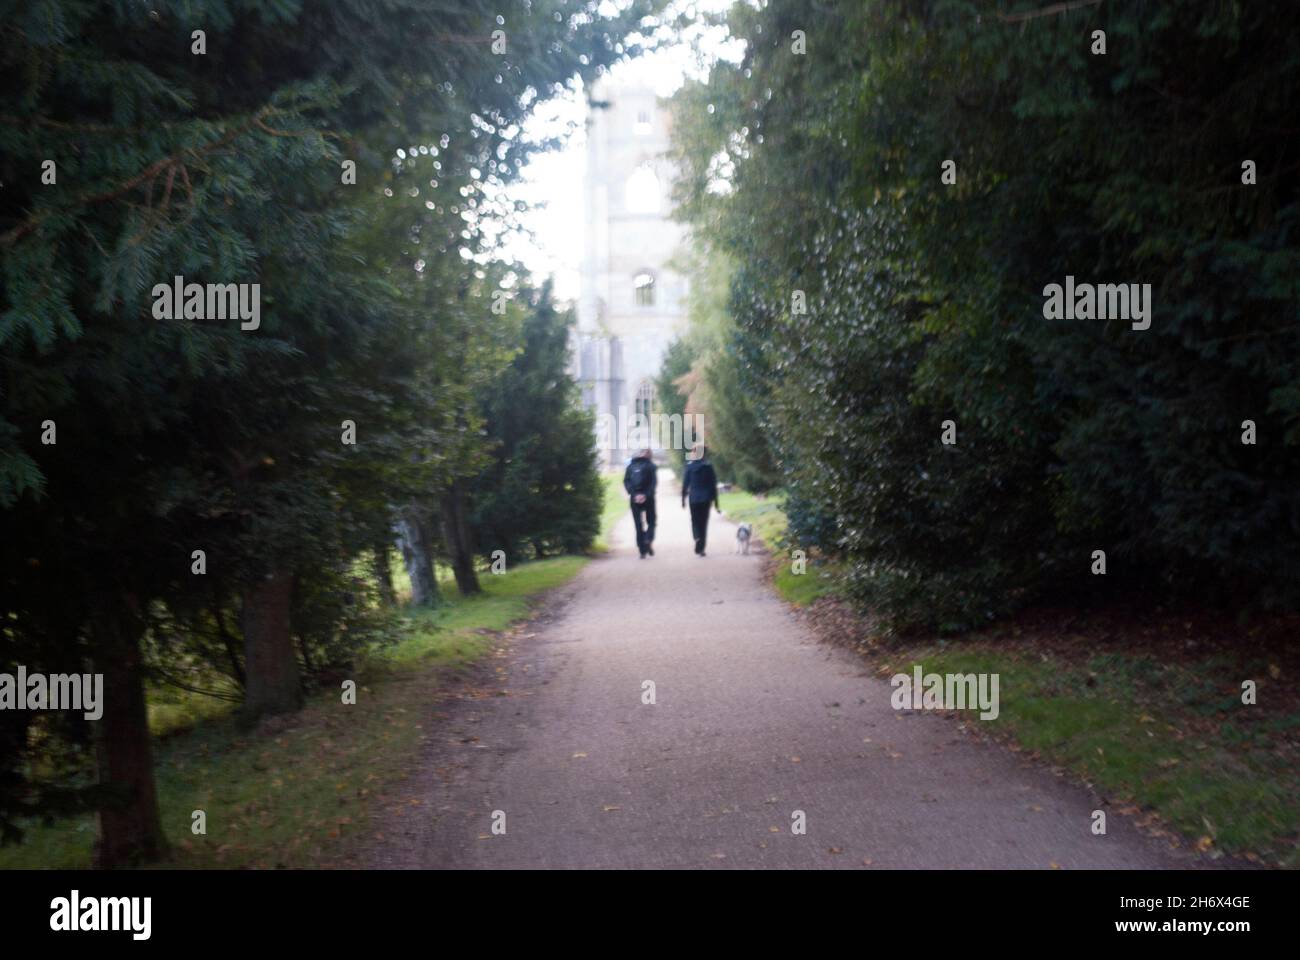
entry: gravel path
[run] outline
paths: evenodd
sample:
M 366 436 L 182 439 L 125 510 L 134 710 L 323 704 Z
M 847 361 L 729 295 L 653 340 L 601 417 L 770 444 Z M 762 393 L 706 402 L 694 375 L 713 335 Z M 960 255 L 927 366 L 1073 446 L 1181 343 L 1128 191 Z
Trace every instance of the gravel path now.
M 610 555 L 589 564 L 543 620 L 513 640 L 479 677 L 431 703 L 425 755 L 402 792 L 422 798 L 420 805 L 383 813 L 367 862 L 374 867 L 527 868 L 602 867 L 1148 868 L 1198 866 L 1202 861 L 1142 835 L 1109 807 L 1107 837 L 1090 831 L 1095 796 L 998 746 L 981 744 L 963 734 L 952 719 L 890 707 L 891 687 L 849 652 L 819 643 L 760 578 L 760 557 L 732 554 L 734 527 L 714 514 L 709 557 L 692 555 L 688 513 L 679 509 L 670 476 L 661 477 L 657 556 L 643 561 L 635 555 L 630 518 L 620 523 Z M 505 813 L 505 835 L 492 834 L 493 811 Z M 804 811 L 806 834 L 792 833 L 794 811 Z M 642 703 L 644 681 L 655 683 L 655 704 Z

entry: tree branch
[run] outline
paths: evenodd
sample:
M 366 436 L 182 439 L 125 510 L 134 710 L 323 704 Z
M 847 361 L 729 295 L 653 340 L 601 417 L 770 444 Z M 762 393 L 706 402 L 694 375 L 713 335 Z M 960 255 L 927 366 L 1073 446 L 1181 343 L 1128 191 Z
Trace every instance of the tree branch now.
M 0 236 L 0 246 L 10 245 L 38 227 L 46 218 L 58 211 L 93 205 L 115 199 L 147 181 L 151 183 L 161 173 L 170 168 L 169 185 L 177 167 L 183 167 L 182 159 L 186 157 L 197 159 L 224 147 L 261 123 L 263 118 L 283 111 L 268 105 L 263 107 L 242 123 L 228 131 L 222 137 L 200 148 L 186 147 L 149 165 L 132 177 L 112 188 L 76 199 L 67 207 L 53 208 L 39 214 L 35 214 Z

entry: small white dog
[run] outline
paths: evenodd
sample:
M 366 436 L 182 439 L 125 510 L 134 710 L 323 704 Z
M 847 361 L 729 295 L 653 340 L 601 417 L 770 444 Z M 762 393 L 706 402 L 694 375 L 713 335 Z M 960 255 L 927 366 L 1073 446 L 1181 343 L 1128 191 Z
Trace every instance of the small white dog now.
M 752 532 L 752 526 L 747 523 L 742 523 L 737 527 L 736 538 L 736 554 L 749 555 L 749 549 Z

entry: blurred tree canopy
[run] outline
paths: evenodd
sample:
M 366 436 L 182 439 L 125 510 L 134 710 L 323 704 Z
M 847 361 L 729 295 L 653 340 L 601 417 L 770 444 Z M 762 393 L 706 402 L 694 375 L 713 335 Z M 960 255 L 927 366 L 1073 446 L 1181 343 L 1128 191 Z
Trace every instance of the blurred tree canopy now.
M 701 416 L 710 456 L 721 478 L 756 492 L 764 492 L 780 482 L 766 431 L 761 428 L 751 397 L 760 384 L 738 354 L 743 345 L 736 339 L 728 303 L 734 266 L 724 251 L 711 247 L 702 235 L 679 255 L 679 266 L 690 279 L 687 331 L 670 345 L 658 379 L 657 392 L 665 413 Z M 671 461 L 680 472 L 684 461 L 684 451 L 670 451 Z

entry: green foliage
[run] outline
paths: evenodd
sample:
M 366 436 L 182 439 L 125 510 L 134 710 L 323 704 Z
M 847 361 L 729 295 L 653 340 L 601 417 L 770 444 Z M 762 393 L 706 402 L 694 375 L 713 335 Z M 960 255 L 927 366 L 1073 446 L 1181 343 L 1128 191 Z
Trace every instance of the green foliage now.
M 665 414 L 690 412 L 703 417 L 703 432 L 720 479 L 760 493 L 776 486 L 778 476 L 766 430 L 761 423 L 751 396 L 758 385 L 739 355 L 727 302 L 733 266 L 724 252 L 712 250 L 702 238 L 693 254 L 684 257 L 680 266 L 690 278 L 688 305 L 689 331 L 667 351 L 658 379 L 659 400 Z M 684 465 L 684 451 L 671 451 L 670 462 L 679 472 Z
M 484 469 L 489 448 L 474 399 L 517 348 L 518 324 L 492 314 L 489 297 L 505 270 L 488 262 L 514 211 L 501 195 L 534 147 L 521 142 L 520 127 L 536 102 L 579 75 L 588 79 L 636 45 L 622 41 L 654 3 L 638 1 L 611 18 L 584 2 L 307 0 L 275 4 L 203 0 L 178 6 L 47 1 L 3 6 L 0 75 L 7 96 L 0 116 L 0 669 L 78 671 L 106 654 L 101 639 L 110 623 L 163 668 L 198 658 L 237 677 L 241 593 L 272 570 L 289 572 L 298 586 L 293 641 L 309 673 L 347 662 L 381 633 L 346 578 L 355 560 L 391 528 L 395 507 Z M 245 332 L 236 319 L 155 317 L 153 288 L 177 276 L 189 283 L 260 283 L 261 326 Z M 29 809 L 32 731 L 7 712 L 0 720 L 0 829 L 17 805 Z M 497 54 L 484 39 L 499 25 L 507 31 L 508 54 Z M 207 54 L 190 52 L 195 23 L 206 31 Z M 207 552 L 207 574 L 190 572 L 194 549 Z M 356 424 L 357 444 L 340 443 L 344 420 Z M 40 442 L 47 420 L 57 424 L 57 445 Z M 45 160 L 58 164 L 55 183 L 41 182 Z M 356 162 L 355 185 L 342 181 L 343 161 Z
M 757 9 L 739 4 L 728 21 L 747 45 L 743 63 L 724 65 L 677 97 L 678 155 L 686 170 L 680 207 L 703 235 L 738 266 L 730 280 L 733 347 L 788 488 L 793 532 L 843 556 L 856 594 L 897 623 L 968 629 L 1038 597 L 1129 589 L 1218 600 L 1246 609 L 1300 602 L 1299 325 L 1295 116 L 1300 81 L 1300 37 L 1278 29 L 1272 5 L 1108 3 L 1010 22 L 958 0 L 816 8 L 803 0 L 776 0 Z M 1151 283 L 1155 305 L 1150 330 L 1134 331 L 1126 320 L 1044 320 L 1043 289 L 1071 274 L 1084 283 Z M 808 56 L 792 55 L 789 34 L 810 24 Z M 1087 575 L 1092 549 L 1109 553 L 1108 577 Z M 1088 53 L 1093 29 L 1107 30 L 1108 54 Z M 1245 418 L 1258 424 L 1258 446 L 1240 443 Z M 1246 158 L 1260 165 L 1257 186 L 1240 182 Z M 956 446 L 939 442 L 944 420 L 957 424 Z M 956 161 L 956 185 L 941 183 L 941 163 Z M 794 309 L 796 290 L 806 295 L 807 313 Z
M 158 707 L 151 701 L 151 728 L 170 734 L 157 742 L 159 803 L 166 823 L 173 825 L 173 868 L 313 868 L 340 861 L 354 838 L 362 836 L 375 808 L 363 802 L 366 794 L 406 779 L 423 743 L 428 697 L 446 675 L 461 670 L 493 649 L 492 635 L 527 615 L 538 596 L 571 580 L 587 562 L 582 557 L 562 557 L 513 567 L 503 576 L 486 578 L 483 595 L 464 599 L 451 594 L 438 610 L 411 610 L 399 644 L 375 650 L 358 664 L 358 712 L 340 718 L 338 684 L 318 690 L 292 725 L 272 737 L 256 737 L 228 711 L 182 709 L 171 696 Z M 0 869 L 84 869 L 90 866 L 95 824 L 83 805 L 64 804 L 55 816 L 26 818 L 23 843 L 0 847 Z M 188 834 L 193 809 L 213 810 L 216 804 L 231 814 L 234 842 Z M 45 773 L 52 774 L 56 764 L 77 761 L 83 771 L 85 758 L 64 758 L 45 741 L 37 755 Z M 173 731 L 166 726 L 173 713 L 186 721 Z M 51 813 L 56 798 L 47 795 L 44 812 Z
M 689 397 L 681 388 L 680 380 L 690 374 L 697 353 L 691 341 L 678 337 L 669 344 L 655 382 L 658 412 L 669 418 L 676 416 L 685 417 Z M 667 452 L 669 466 L 680 476 L 684 468 L 686 450 L 670 448 Z
M 1239 689 L 1224 679 L 1267 669 L 1245 650 L 1232 657 L 1155 658 L 1111 652 L 1100 653 L 1084 660 L 1039 646 L 1029 651 L 994 637 L 974 636 L 959 643 L 898 650 L 895 662 L 921 663 L 925 672 L 1001 675 L 999 728 L 1025 748 L 1078 772 L 1089 781 L 1156 812 L 1187 836 L 1211 839 L 1215 848 L 1235 854 L 1262 855 L 1267 861 L 1294 867 L 1297 854 L 1293 839 L 1300 821 L 1296 767 L 1276 750 L 1279 733 L 1300 723 L 1300 716 L 1279 703 L 1267 720 L 1256 714 L 1244 720 Z
M 724 476 L 749 491 L 764 492 L 775 486 L 776 474 L 766 436 L 751 402 L 743 365 L 732 350 L 724 350 L 712 355 L 703 367 L 705 385 L 708 392 L 709 417 L 706 428 L 711 449 L 718 451 Z
M 522 348 L 511 364 L 479 394 L 479 404 L 485 415 L 484 429 L 497 443 L 486 468 L 471 483 L 473 539 L 480 553 L 488 555 L 499 548 L 512 563 L 530 554 L 537 558 L 556 552 L 583 552 L 591 546 L 599 531 L 602 492 L 594 447 L 594 416 L 578 404 L 576 384 L 567 371 L 571 315 L 555 310 L 549 283 L 522 307 L 529 312 L 523 324 Z

